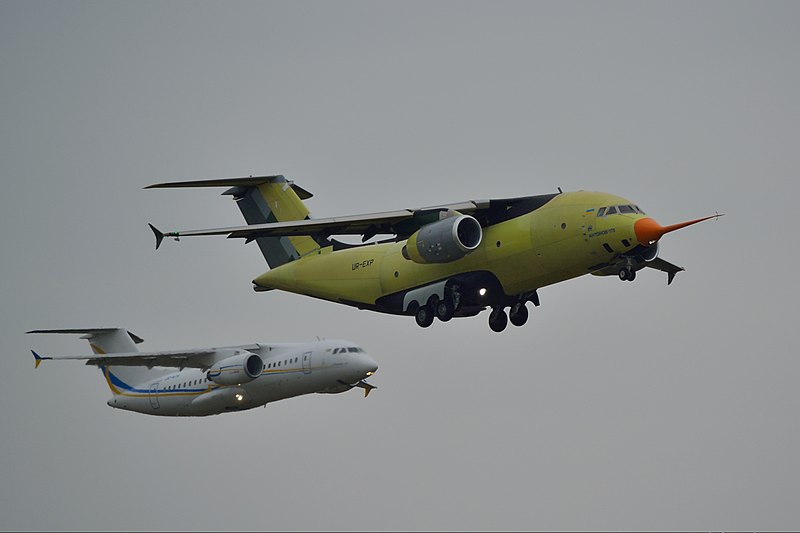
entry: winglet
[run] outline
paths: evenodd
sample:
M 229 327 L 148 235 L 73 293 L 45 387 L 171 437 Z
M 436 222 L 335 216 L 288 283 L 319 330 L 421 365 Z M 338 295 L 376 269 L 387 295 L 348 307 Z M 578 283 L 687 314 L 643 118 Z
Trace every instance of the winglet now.
M 373 389 L 377 388 L 376 386 L 369 384 L 362 380 L 357 383 L 353 386 L 358 387 L 364 389 L 365 393 L 364 394 L 365 399 Z
M 149 226 L 153 232 L 155 236 L 156 240 L 156 250 L 158 250 L 159 246 L 160 246 L 164 238 L 164 234 L 154 226 L 153 225 L 148 223 Z
M 52 357 L 43 357 L 38 354 L 33 350 L 31 350 L 32 353 L 35 359 L 35 368 L 38 368 L 42 361 L 52 359 Z
M 671 284 L 675 277 L 678 272 L 683 271 L 686 269 L 680 268 L 680 270 L 672 270 L 667 273 L 668 275 L 668 286 Z

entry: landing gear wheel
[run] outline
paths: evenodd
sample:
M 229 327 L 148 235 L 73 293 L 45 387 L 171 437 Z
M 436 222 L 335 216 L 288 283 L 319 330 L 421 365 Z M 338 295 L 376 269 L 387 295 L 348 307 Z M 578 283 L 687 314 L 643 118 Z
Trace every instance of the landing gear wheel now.
M 636 272 L 632 270 L 630 271 L 629 271 L 627 279 L 629 281 L 634 281 L 636 277 Z
M 621 281 L 625 281 L 628 279 L 629 275 L 629 270 L 626 268 L 624 268 L 619 270 L 618 274 L 619 278 Z
M 419 326 L 424 328 L 429 327 L 433 323 L 434 317 L 434 313 L 432 308 L 428 305 L 423 305 L 418 308 L 415 315 L 416 322 Z
M 450 298 L 446 298 L 440 301 L 439 301 L 435 308 L 436 310 L 436 316 L 440 321 L 446 322 L 453 318 L 455 310 L 455 307 Z
M 509 318 L 512 324 L 517 327 L 522 326 L 527 322 L 529 315 L 525 302 L 520 302 L 512 306 L 509 314 Z
M 498 307 L 493 309 L 489 316 L 489 325 L 492 330 L 499 333 L 503 331 L 506 327 L 508 322 L 508 318 L 503 308 L 502 307 Z

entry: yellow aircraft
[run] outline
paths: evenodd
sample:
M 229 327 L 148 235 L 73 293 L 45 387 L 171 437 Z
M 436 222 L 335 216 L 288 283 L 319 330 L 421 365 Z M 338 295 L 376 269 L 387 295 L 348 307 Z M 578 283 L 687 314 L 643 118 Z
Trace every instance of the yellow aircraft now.
M 252 280 L 256 291 L 282 290 L 384 313 L 415 316 L 418 326 L 429 327 L 436 318 L 445 322 L 454 317 L 473 316 L 490 307 L 489 325 L 494 332 L 504 331 L 508 322 L 521 327 L 528 319 L 527 301 L 539 306 L 537 289 L 583 275 L 617 276 L 624 281 L 632 281 L 640 269 L 648 267 L 667 272 L 669 285 L 681 268 L 658 257 L 658 240 L 665 234 L 721 214 L 662 227 L 631 201 L 608 193 L 579 191 L 513 198 L 472 201 L 415 209 L 311 220 L 304 201 L 313 195 L 281 175 L 153 184 L 145 188 L 229 187 L 223 194 L 233 196 L 248 226 L 198 230 L 161 232 L 151 224 L 158 248 L 165 237 L 220 235 L 257 242 L 271 269 Z M 336 235 L 361 235 L 363 244 L 347 244 L 331 238 Z M 370 238 L 391 234 L 389 239 L 366 243 Z

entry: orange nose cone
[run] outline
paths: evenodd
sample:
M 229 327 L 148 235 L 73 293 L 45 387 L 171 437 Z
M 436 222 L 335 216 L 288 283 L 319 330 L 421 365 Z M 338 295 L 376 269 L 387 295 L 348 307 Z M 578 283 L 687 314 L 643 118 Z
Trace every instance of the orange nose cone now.
M 691 225 L 713 218 L 718 218 L 721 214 L 714 215 L 693 220 L 679 223 L 667 226 L 662 226 L 653 219 L 649 217 L 637 220 L 634 224 L 634 232 L 639 242 L 646 246 L 652 245 L 656 242 L 665 234 L 682 228 Z
M 653 219 L 648 217 L 637 220 L 634 224 L 634 232 L 638 241 L 643 245 L 648 246 L 654 244 L 664 233 L 664 227 L 663 227 Z

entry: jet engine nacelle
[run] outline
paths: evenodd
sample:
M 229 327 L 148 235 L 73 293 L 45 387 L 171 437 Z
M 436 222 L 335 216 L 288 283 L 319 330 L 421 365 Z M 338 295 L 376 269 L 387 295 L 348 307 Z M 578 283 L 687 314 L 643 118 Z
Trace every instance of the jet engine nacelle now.
M 657 258 L 659 251 L 658 243 L 645 247 L 643 253 L 639 255 L 644 262 L 650 262 Z
M 422 227 L 410 237 L 403 249 L 403 256 L 417 263 L 446 263 L 458 260 L 477 248 L 480 244 L 482 239 L 482 229 L 479 222 L 469 215 L 457 214 Z
M 207 379 L 221 385 L 234 385 L 249 382 L 261 375 L 263 367 L 263 361 L 259 356 L 251 352 L 243 351 L 242 353 L 227 358 L 217 362 L 207 371 Z

